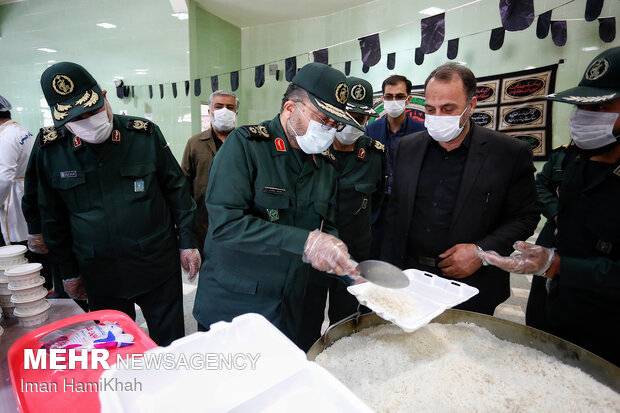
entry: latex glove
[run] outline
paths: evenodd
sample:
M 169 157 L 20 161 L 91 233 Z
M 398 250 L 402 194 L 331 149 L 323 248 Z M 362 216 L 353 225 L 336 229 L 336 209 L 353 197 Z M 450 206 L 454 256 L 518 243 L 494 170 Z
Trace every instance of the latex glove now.
M 475 244 L 456 244 L 438 256 L 443 260 L 438 265 L 438 266 L 446 276 L 458 279 L 464 278 L 470 276 L 480 268 L 482 264 L 480 259 L 477 255 L 478 249 Z
M 76 278 L 63 279 L 63 286 L 65 291 L 69 296 L 71 298 L 77 300 L 86 300 L 87 296 L 84 285 L 83 286 L 83 281 L 81 277 L 74 277 Z
M 44 254 L 49 253 L 41 233 L 37 234 L 28 234 L 27 243 L 28 249 L 33 252 L 37 254 Z
M 545 273 L 553 263 L 555 251 L 551 248 L 547 248 L 522 241 L 519 241 L 514 244 L 513 248 L 521 253 L 520 254 L 506 257 L 501 256 L 494 251 L 479 251 L 478 256 L 482 259 L 485 264 L 491 264 L 511 273 L 524 274 L 533 274 L 537 275 Z
M 185 271 L 189 273 L 188 279 L 191 283 L 194 280 L 200 269 L 201 263 L 201 258 L 198 249 L 184 249 L 180 251 L 180 258 L 182 266 Z
M 303 262 L 309 263 L 317 270 L 333 273 L 337 275 L 358 275 L 356 268 L 355 262 L 351 260 L 346 245 L 339 239 L 331 235 L 317 230 L 310 232 L 305 244 L 302 258 Z

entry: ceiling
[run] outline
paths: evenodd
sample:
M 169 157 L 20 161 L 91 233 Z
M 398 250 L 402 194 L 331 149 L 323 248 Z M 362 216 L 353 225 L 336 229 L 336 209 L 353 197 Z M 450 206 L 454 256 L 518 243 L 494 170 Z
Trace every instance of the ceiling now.
M 323 16 L 379 0 L 253 0 L 196 0 L 205 10 L 239 27 L 244 27 L 269 24 L 311 17 Z

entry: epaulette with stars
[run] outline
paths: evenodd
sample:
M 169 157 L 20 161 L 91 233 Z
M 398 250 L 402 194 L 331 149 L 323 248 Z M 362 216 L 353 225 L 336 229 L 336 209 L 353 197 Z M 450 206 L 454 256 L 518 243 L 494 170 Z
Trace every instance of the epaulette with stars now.
M 53 126 L 48 126 L 50 127 L 45 127 L 40 129 L 39 147 L 44 147 L 61 139 L 64 138 L 65 134 L 63 129 L 57 129 Z
M 319 154 L 322 155 L 322 156 L 335 166 L 337 161 L 335 157 L 328 148 L 324 151 Z
M 145 134 L 152 134 L 153 130 L 153 123 L 147 120 L 133 118 L 127 119 L 126 129 L 129 130 Z
M 380 152 L 385 153 L 386 151 L 385 145 L 378 141 L 371 138 L 369 138 L 370 140 L 368 147 L 369 147 Z
M 242 126 L 241 128 L 248 134 L 247 138 L 251 140 L 256 139 L 270 139 L 270 134 L 266 127 L 261 125 L 251 125 L 249 126 Z

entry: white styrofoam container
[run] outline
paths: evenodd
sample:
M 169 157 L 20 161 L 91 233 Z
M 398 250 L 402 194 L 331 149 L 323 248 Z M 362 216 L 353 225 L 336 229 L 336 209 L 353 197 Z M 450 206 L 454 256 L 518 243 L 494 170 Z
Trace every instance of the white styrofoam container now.
M 26 262 L 25 254 L 27 250 L 27 247 L 22 245 L 9 245 L 0 247 L 0 268 L 6 268 L 13 265 L 17 265 Z
M 47 294 L 45 287 L 42 287 L 45 282 L 45 278 L 39 275 L 37 282 L 31 285 L 27 286 L 14 287 L 9 282 L 8 288 L 14 299 L 21 300 L 27 300 L 33 297 L 40 295 L 44 290 Z
M 361 304 L 367 306 L 382 318 L 397 325 L 407 332 L 412 332 L 425 325 L 446 310 L 463 302 L 478 294 L 479 290 L 464 283 L 446 279 L 439 276 L 414 269 L 403 270 L 411 282 L 408 287 L 394 290 L 410 299 L 416 309 L 415 313 L 410 317 L 402 319 L 396 317 L 384 308 L 366 300 L 365 292 L 374 287 L 371 283 L 367 282 L 347 287 L 348 291 L 356 297 Z
M 257 314 L 243 314 L 229 323 L 221 322 L 213 324 L 209 332 L 199 332 L 177 340 L 167 347 L 159 347 L 145 352 L 149 357 L 173 354 L 176 360 L 182 355 L 189 358 L 197 354 L 241 354 L 260 355 L 254 369 L 221 369 L 166 369 L 130 370 L 123 367 L 106 370 L 100 378 L 107 380 L 115 379 L 122 382 L 141 382 L 142 392 L 99 391 L 102 413 L 216 412 L 232 411 L 271 412 L 318 412 L 373 412 L 364 403 L 323 368 L 308 361 L 305 354 L 285 336 L 263 317 Z
M 13 313 L 18 319 L 19 325 L 23 327 L 30 327 L 42 324 L 48 319 L 49 311 L 51 304 L 44 299 L 45 303 L 42 309 L 40 309 L 29 311 L 20 311 L 16 308 Z
M 5 271 L 5 276 L 9 278 L 9 286 L 14 288 L 31 286 L 39 282 L 40 272 L 42 268 L 42 264 L 38 263 L 26 263 L 28 264 L 19 265 Z
M 21 313 L 25 313 L 34 312 L 38 310 L 42 310 L 46 305 L 47 300 L 45 298 L 47 294 L 47 290 L 43 289 L 38 294 L 32 297 L 21 299 L 16 298 L 14 295 L 11 298 L 11 302 L 15 305 L 16 309 Z

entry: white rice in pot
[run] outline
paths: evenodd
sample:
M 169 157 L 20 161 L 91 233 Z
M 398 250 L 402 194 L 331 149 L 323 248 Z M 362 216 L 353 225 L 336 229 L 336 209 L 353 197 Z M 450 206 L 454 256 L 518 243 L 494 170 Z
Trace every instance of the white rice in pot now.
M 395 325 L 382 325 L 363 330 L 351 336 L 340 339 L 317 356 L 315 361 L 328 370 L 377 412 L 541 412 L 620 412 L 620 395 L 580 370 L 532 348 L 498 339 L 487 330 L 471 323 L 448 324 L 432 323 L 408 335 Z

